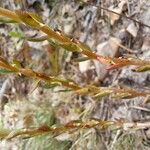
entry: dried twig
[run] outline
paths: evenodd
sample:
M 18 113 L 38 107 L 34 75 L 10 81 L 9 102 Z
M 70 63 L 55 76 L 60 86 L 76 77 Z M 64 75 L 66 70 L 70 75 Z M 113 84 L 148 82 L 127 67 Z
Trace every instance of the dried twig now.
M 150 26 L 139 21 L 125 15 L 117 13 L 118 12 L 113 11 L 103 7 L 99 6 L 96 7 L 100 7 L 98 8 L 102 9 L 106 11 L 120 16 L 128 19 L 133 21 L 134 22 L 139 24 L 140 25 L 150 28 Z

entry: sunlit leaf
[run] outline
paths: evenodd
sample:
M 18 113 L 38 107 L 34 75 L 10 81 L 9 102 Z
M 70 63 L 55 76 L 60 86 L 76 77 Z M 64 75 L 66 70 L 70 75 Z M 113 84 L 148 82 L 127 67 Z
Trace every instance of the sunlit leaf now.
M 145 65 L 147 66 L 142 66 L 135 69 L 136 72 L 142 72 L 149 71 L 150 69 L 150 65 Z
M 117 98 L 122 99 L 128 99 L 136 97 L 136 96 L 133 95 L 129 93 L 121 93 L 114 95 L 111 97 L 116 98 L 119 99 Z
M 42 24 L 43 26 L 43 22 L 41 18 L 37 15 L 33 13 L 29 13 L 25 11 L 17 10 L 15 11 L 16 13 L 23 22 L 28 25 L 35 28 L 40 28 L 41 26 Z
M 17 60 L 12 60 L 14 61 L 10 64 L 13 66 L 18 67 L 16 68 L 21 68 L 21 63 Z
M 106 91 L 108 90 L 97 93 L 99 94 L 94 95 L 94 98 L 101 98 L 107 96 L 109 96 L 111 93 L 111 91 Z
M 40 23 L 44 24 L 43 20 L 42 20 L 41 16 L 40 16 L 37 14 L 31 12 L 27 13 L 35 20 L 39 22 Z

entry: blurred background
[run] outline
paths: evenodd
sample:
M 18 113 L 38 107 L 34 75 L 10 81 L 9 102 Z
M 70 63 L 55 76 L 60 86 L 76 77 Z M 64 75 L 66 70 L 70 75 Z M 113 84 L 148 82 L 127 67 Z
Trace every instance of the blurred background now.
M 150 29 L 122 16 L 128 16 L 145 24 L 150 25 L 150 0 L 58 0 L 0 0 L 0 6 L 12 10 L 20 9 L 35 13 L 42 17 L 43 21 L 57 32 L 61 31 L 71 38 L 77 39 L 85 43 L 94 51 L 103 56 L 120 57 L 136 57 L 149 60 L 150 56 Z M 19 129 L 33 127 L 38 127 L 45 124 L 51 126 L 55 124 L 65 124 L 72 120 L 81 120 L 86 121 L 87 119 L 94 118 L 105 120 L 113 120 L 122 119 L 133 122 L 137 121 L 141 122 L 150 121 L 150 104 L 146 103 L 143 107 L 141 105 L 145 99 L 141 97 L 124 100 L 110 97 L 106 97 L 95 100 L 89 96 L 81 96 L 72 91 L 68 91 L 65 87 L 52 87 L 47 84 L 42 84 L 38 85 L 38 81 L 24 76 L 19 76 L 11 74 L 6 75 L 0 74 L 0 115 L 0 126 L 9 129 Z M 101 64 L 97 61 L 93 60 L 89 60 L 81 62 L 74 61 L 82 56 L 76 52 L 68 52 L 61 48 L 54 46 L 46 41 L 36 42 L 24 40 L 22 36 L 31 37 L 39 37 L 45 34 L 24 25 L 5 23 L 2 17 L 0 20 L 0 54 L 9 61 L 19 62 L 22 67 L 28 67 L 45 74 L 73 81 L 82 86 L 93 84 L 97 86 L 112 87 L 129 87 L 140 91 L 149 90 L 150 86 L 150 72 L 140 73 L 133 72 L 134 67 L 132 66 L 110 71 L 106 70 L 106 66 Z M 11 140 L 2 140 L 0 143 L 0 150 L 7 150 L 75 150 L 150 150 L 150 129 L 146 129 L 135 131 L 111 130 L 101 130 L 97 127 L 92 129 L 80 130 L 58 134 L 54 133 L 44 135 L 31 138 L 15 138 Z M 120 14 L 119 16 L 101 8 L 105 8 L 116 12 Z

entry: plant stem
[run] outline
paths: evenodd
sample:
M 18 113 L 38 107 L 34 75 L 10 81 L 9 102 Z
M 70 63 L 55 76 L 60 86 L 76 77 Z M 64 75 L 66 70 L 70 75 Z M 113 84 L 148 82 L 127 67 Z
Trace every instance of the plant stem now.
M 7 17 L 19 23 L 21 23 L 22 22 L 19 17 L 15 14 L 15 12 L 5 9 L 0 7 L 0 15 L 6 17 Z

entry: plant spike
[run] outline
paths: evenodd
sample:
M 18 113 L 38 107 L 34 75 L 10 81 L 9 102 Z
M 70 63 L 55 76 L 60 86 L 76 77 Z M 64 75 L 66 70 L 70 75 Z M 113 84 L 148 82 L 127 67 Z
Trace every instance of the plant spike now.
M 84 50 L 83 48 L 82 50 L 83 46 L 84 45 L 78 44 L 77 40 L 76 42 L 74 42 L 69 38 L 60 33 L 56 32 L 53 30 L 48 26 L 43 23 L 42 19 L 38 16 L 33 13 L 25 12 L 27 11 L 16 10 L 15 12 L 2 8 L 0 8 L 0 15 L 3 16 L 7 17 L 19 23 L 23 23 L 23 24 L 31 26 L 33 28 L 39 29 L 40 30 L 46 34 L 47 34 L 50 39 L 51 39 L 60 46 L 68 50 L 69 51 L 76 51 L 88 56 L 89 58 L 93 59 L 97 59 L 97 54 L 88 49 L 87 50 L 84 46 Z
M 26 68 L 22 68 L 14 65 L 9 64 L 4 58 L 0 57 L 0 67 L 3 71 L 3 75 L 5 73 L 13 73 L 22 74 L 28 77 L 31 77 L 37 79 L 41 81 L 45 81 L 46 83 L 50 83 L 51 85 L 58 86 L 63 86 L 71 89 L 77 93 L 83 95 L 89 95 L 93 97 L 93 98 L 97 98 L 111 95 L 116 98 L 116 97 L 124 99 L 127 99 L 137 97 L 139 96 L 146 97 L 149 95 L 150 95 L 150 93 L 146 92 L 141 92 L 131 89 L 126 88 L 122 89 L 119 89 L 107 87 L 98 87 L 91 85 L 83 87 L 82 87 L 78 85 L 72 81 L 69 81 L 57 78 L 53 76 L 48 76 L 42 73 L 37 72 L 32 70 L 33 69 Z
M 142 123 L 138 122 L 127 122 L 123 119 L 112 121 L 106 121 L 98 119 L 93 118 L 86 121 L 74 120 L 66 124 L 58 126 L 52 126 L 50 127 L 46 125 L 41 126 L 37 128 L 32 128 L 16 130 L 1 129 L 0 132 L 0 138 L 3 139 L 11 139 L 20 136 L 26 138 L 34 137 L 35 136 L 42 135 L 48 133 L 55 133 L 59 134 L 65 132 L 70 132 L 73 130 L 77 130 L 94 128 L 98 128 L 102 130 L 107 129 L 114 130 L 114 129 L 131 130 L 136 130 L 145 129 L 150 127 L 150 122 L 146 122 Z
M 22 23 L 36 29 L 40 30 L 46 34 L 47 34 L 48 38 L 57 45 L 64 48 L 65 49 L 73 52 L 75 51 L 85 55 L 91 59 L 95 59 L 101 62 L 101 63 L 110 65 L 110 67 L 108 67 L 108 70 L 113 69 L 118 69 L 118 68 L 130 65 L 134 65 L 138 67 L 138 68 L 135 70 L 140 72 L 150 70 L 150 61 L 146 61 L 138 59 L 135 59 L 133 60 L 129 58 L 130 59 L 120 58 L 116 58 L 106 57 L 99 55 L 94 52 L 88 47 L 84 45 L 84 44 L 77 40 L 68 38 L 65 34 L 61 33 L 62 32 L 52 30 L 50 27 L 43 23 L 42 19 L 38 16 L 36 14 L 27 12 L 25 11 L 17 10 L 14 12 L 0 7 L 0 15 L 6 17 L 19 23 Z M 45 37 L 44 39 L 41 40 L 45 40 Z

